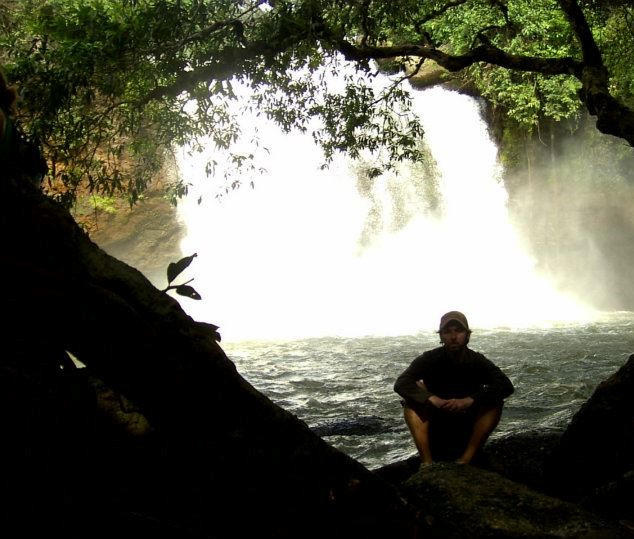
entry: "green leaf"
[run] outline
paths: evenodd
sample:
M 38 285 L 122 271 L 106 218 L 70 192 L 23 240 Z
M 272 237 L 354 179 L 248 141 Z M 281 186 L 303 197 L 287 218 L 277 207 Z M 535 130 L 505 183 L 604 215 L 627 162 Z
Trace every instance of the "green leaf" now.
M 197 252 L 192 255 L 188 256 L 181 259 L 176 263 L 172 262 L 168 265 L 167 272 L 167 278 L 169 284 L 183 271 L 190 265 L 193 260 L 197 255 Z

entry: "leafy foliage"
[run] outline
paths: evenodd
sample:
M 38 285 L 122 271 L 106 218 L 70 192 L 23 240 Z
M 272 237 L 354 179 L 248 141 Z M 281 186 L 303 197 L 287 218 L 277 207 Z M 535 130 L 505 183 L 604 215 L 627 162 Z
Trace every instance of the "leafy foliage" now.
M 91 195 L 90 199 L 95 210 L 99 210 L 107 213 L 112 214 L 116 213 L 116 200 L 112 197 L 105 197 L 97 195 Z
M 197 255 L 195 252 L 194 254 L 183 258 L 176 262 L 172 262 L 168 265 L 167 274 L 168 285 L 162 292 L 166 292 L 170 290 L 175 290 L 177 294 L 191 299 L 198 300 L 202 299 L 199 293 L 192 287 L 188 285 L 193 279 L 179 285 L 173 285 L 172 283 L 176 277 L 182 273 L 192 262 Z
M 597 39 L 603 45 L 604 58 L 612 76 L 611 81 L 614 95 L 630 106 L 634 106 L 634 64 L 632 60 L 632 52 L 634 37 L 634 7 L 626 2 L 617 10 L 604 10 L 597 15 L 598 21 Z
M 628 1 L 584 2 L 582 12 L 576 0 L 352 0 L 206 0 L 28 0 L 5 3 L 0 11 L 0 58 L 12 82 L 19 84 L 23 94 L 21 117 L 31 133 L 42 142 L 50 166 L 49 191 L 69 205 L 80 187 L 104 197 L 124 192 L 133 204 L 163 163 L 163 157 L 175 145 L 191 144 L 194 152 L 210 143 L 225 149 L 252 133 L 242 133 L 238 121 L 245 107 L 257 110 L 287 130 L 309 131 L 323 148 L 326 164 L 337 151 L 355 156 L 384 148 L 382 167 L 388 169 L 403 159 L 424 160 L 419 148 L 422 129 L 409 108 L 410 102 L 401 82 L 413 75 L 426 62 L 435 61 L 451 72 L 455 72 L 521 124 L 531 127 L 543 116 L 557 121 L 575 116 L 583 105 L 600 116 L 599 127 L 634 141 L 629 129 L 633 91 L 633 13 Z M 388 60 L 393 70 L 393 87 L 377 88 L 373 83 L 377 68 L 374 62 Z M 229 185 L 239 185 L 241 172 L 252 165 L 249 149 L 229 159 L 238 179 Z M 187 193 L 187 181 L 179 180 L 171 186 L 175 198 Z M 238 79 L 250 88 L 249 96 L 237 96 L 233 86 Z M 208 174 L 214 175 L 214 161 L 208 164 Z
M 510 2 L 469 2 L 448 13 L 444 19 L 437 19 L 430 25 L 434 32 L 435 39 L 452 43 L 452 52 L 462 54 L 484 39 L 512 54 L 549 58 L 565 57 L 575 53 L 578 48 L 570 27 L 556 1 L 552 0 L 544 1 L 517 0 Z M 545 75 L 535 71 L 531 72 L 514 71 L 488 63 L 479 63 L 469 67 L 468 76 L 475 84 L 480 93 L 496 105 L 502 107 L 512 119 L 527 126 L 536 125 L 541 117 L 547 117 L 558 121 L 575 115 L 581 106 L 577 94 L 580 84 L 570 75 Z

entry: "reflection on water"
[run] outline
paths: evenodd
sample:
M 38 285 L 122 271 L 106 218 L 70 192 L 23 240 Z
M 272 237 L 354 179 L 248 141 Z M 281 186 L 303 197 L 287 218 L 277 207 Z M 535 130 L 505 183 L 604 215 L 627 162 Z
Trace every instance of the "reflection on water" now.
M 416 355 L 438 344 L 437 335 L 429 330 L 413 336 L 350 338 L 319 338 L 291 341 L 269 342 L 247 341 L 222 345 L 245 378 L 274 401 L 314 427 L 337 421 L 344 423 L 355 418 L 372 425 L 381 424 L 380 433 L 326 436 L 328 442 L 372 468 L 410 456 L 415 450 L 401 416 L 399 399 L 392 389 L 394 380 Z M 563 428 L 585 399 L 589 397 L 598 383 L 616 371 L 634 351 L 634 313 L 612 313 L 591 324 L 562 325 L 558 327 L 521 329 L 475 329 L 469 346 L 483 353 L 501 367 L 513 381 L 516 391 L 507 401 L 503 417 L 494 437 L 535 428 Z

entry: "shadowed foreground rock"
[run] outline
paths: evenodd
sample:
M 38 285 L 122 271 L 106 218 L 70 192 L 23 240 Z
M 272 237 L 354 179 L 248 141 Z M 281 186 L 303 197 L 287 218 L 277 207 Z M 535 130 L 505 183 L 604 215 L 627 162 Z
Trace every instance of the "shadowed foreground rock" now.
M 501 438 L 490 440 L 486 448 L 480 467 L 496 472 L 507 478 L 535 489 L 550 494 L 554 496 L 557 486 L 550 473 L 550 463 L 559 445 L 563 431 L 549 429 L 540 431 L 536 430 L 521 432 Z
M 579 500 L 592 494 L 595 490 L 611 482 L 618 482 L 628 473 L 634 473 L 634 354 L 618 371 L 597 386 L 592 395 L 573 417 L 562 437 L 559 445 L 549 464 L 552 476 L 560 486 L 559 490 L 562 495 L 572 499 Z M 634 503 L 631 499 L 622 503 L 622 507 L 629 509 L 629 518 L 634 518 Z
M 599 538 L 612 539 L 625 536 L 619 527 L 607 523 L 573 504 L 544 495 L 492 472 L 473 467 L 446 463 L 437 463 L 423 469 L 412 476 L 403 484 L 403 491 L 414 504 L 421 508 L 419 514 L 426 537 L 449 539 L 480 538 Z
M 564 432 L 547 431 L 522 433 L 490 442 L 486 449 L 486 458 L 482 465 L 509 478 L 550 494 L 579 504 L 608 518 L 629 521 L 634 529 L 634 451 L 634 354 L 618 371 L 599 384 L 591 396 L 575 414 Z
M 154 288 L 141 273 L 104 253 L 81 231 L 68 213 L 25 182 L 4 178 L 0 185 L 0 225 L 3 235 L 1 262 L 4 278 L 5 315 L 3 353 L 0 359 L 0 424 L 3 430 L 0 457 L 5 469 L 0 476 L 0 534 L 4 537 L 39 537 L 60 534 L 67 538 L 143 536 L 183 538 L 194 537 L 360 537 L 379 532 L 391 537 L 413 537 L 413 515 L 396 490 L 349 457 L 329 446 L 303 423 L 259 393 L 241 377 L 214 338 L 215 326 L 191 320 L 174 299 Z M 109 387 L 142 414 L 124 428 L 105 403 L 113 400 Z M 67 350 L 87 366 L 87 371 L 63 367 Z M 97 378 L 106 388 L 89 383 Z

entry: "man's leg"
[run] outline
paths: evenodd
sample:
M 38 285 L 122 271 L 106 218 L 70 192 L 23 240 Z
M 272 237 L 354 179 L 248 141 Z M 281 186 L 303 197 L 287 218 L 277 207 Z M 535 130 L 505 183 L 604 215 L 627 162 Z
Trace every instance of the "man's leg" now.
M 477 453 L 483 447 L 489 436 L 499 423 L 501 417 L 503 405 L 501 404 L 495 406 L 482 408 L 476 415 L 472 432 L 466 447 L 461 457 L 456 462 L 464 464 L 470 463 Z
M 425 413 L 420 415 L 413 409 L 403 404 L 404 415 L 405 421 L 409 429 L 423 463 L 429 463 L 433 462 L 430 448 L 429 437 L 429 419 Z

